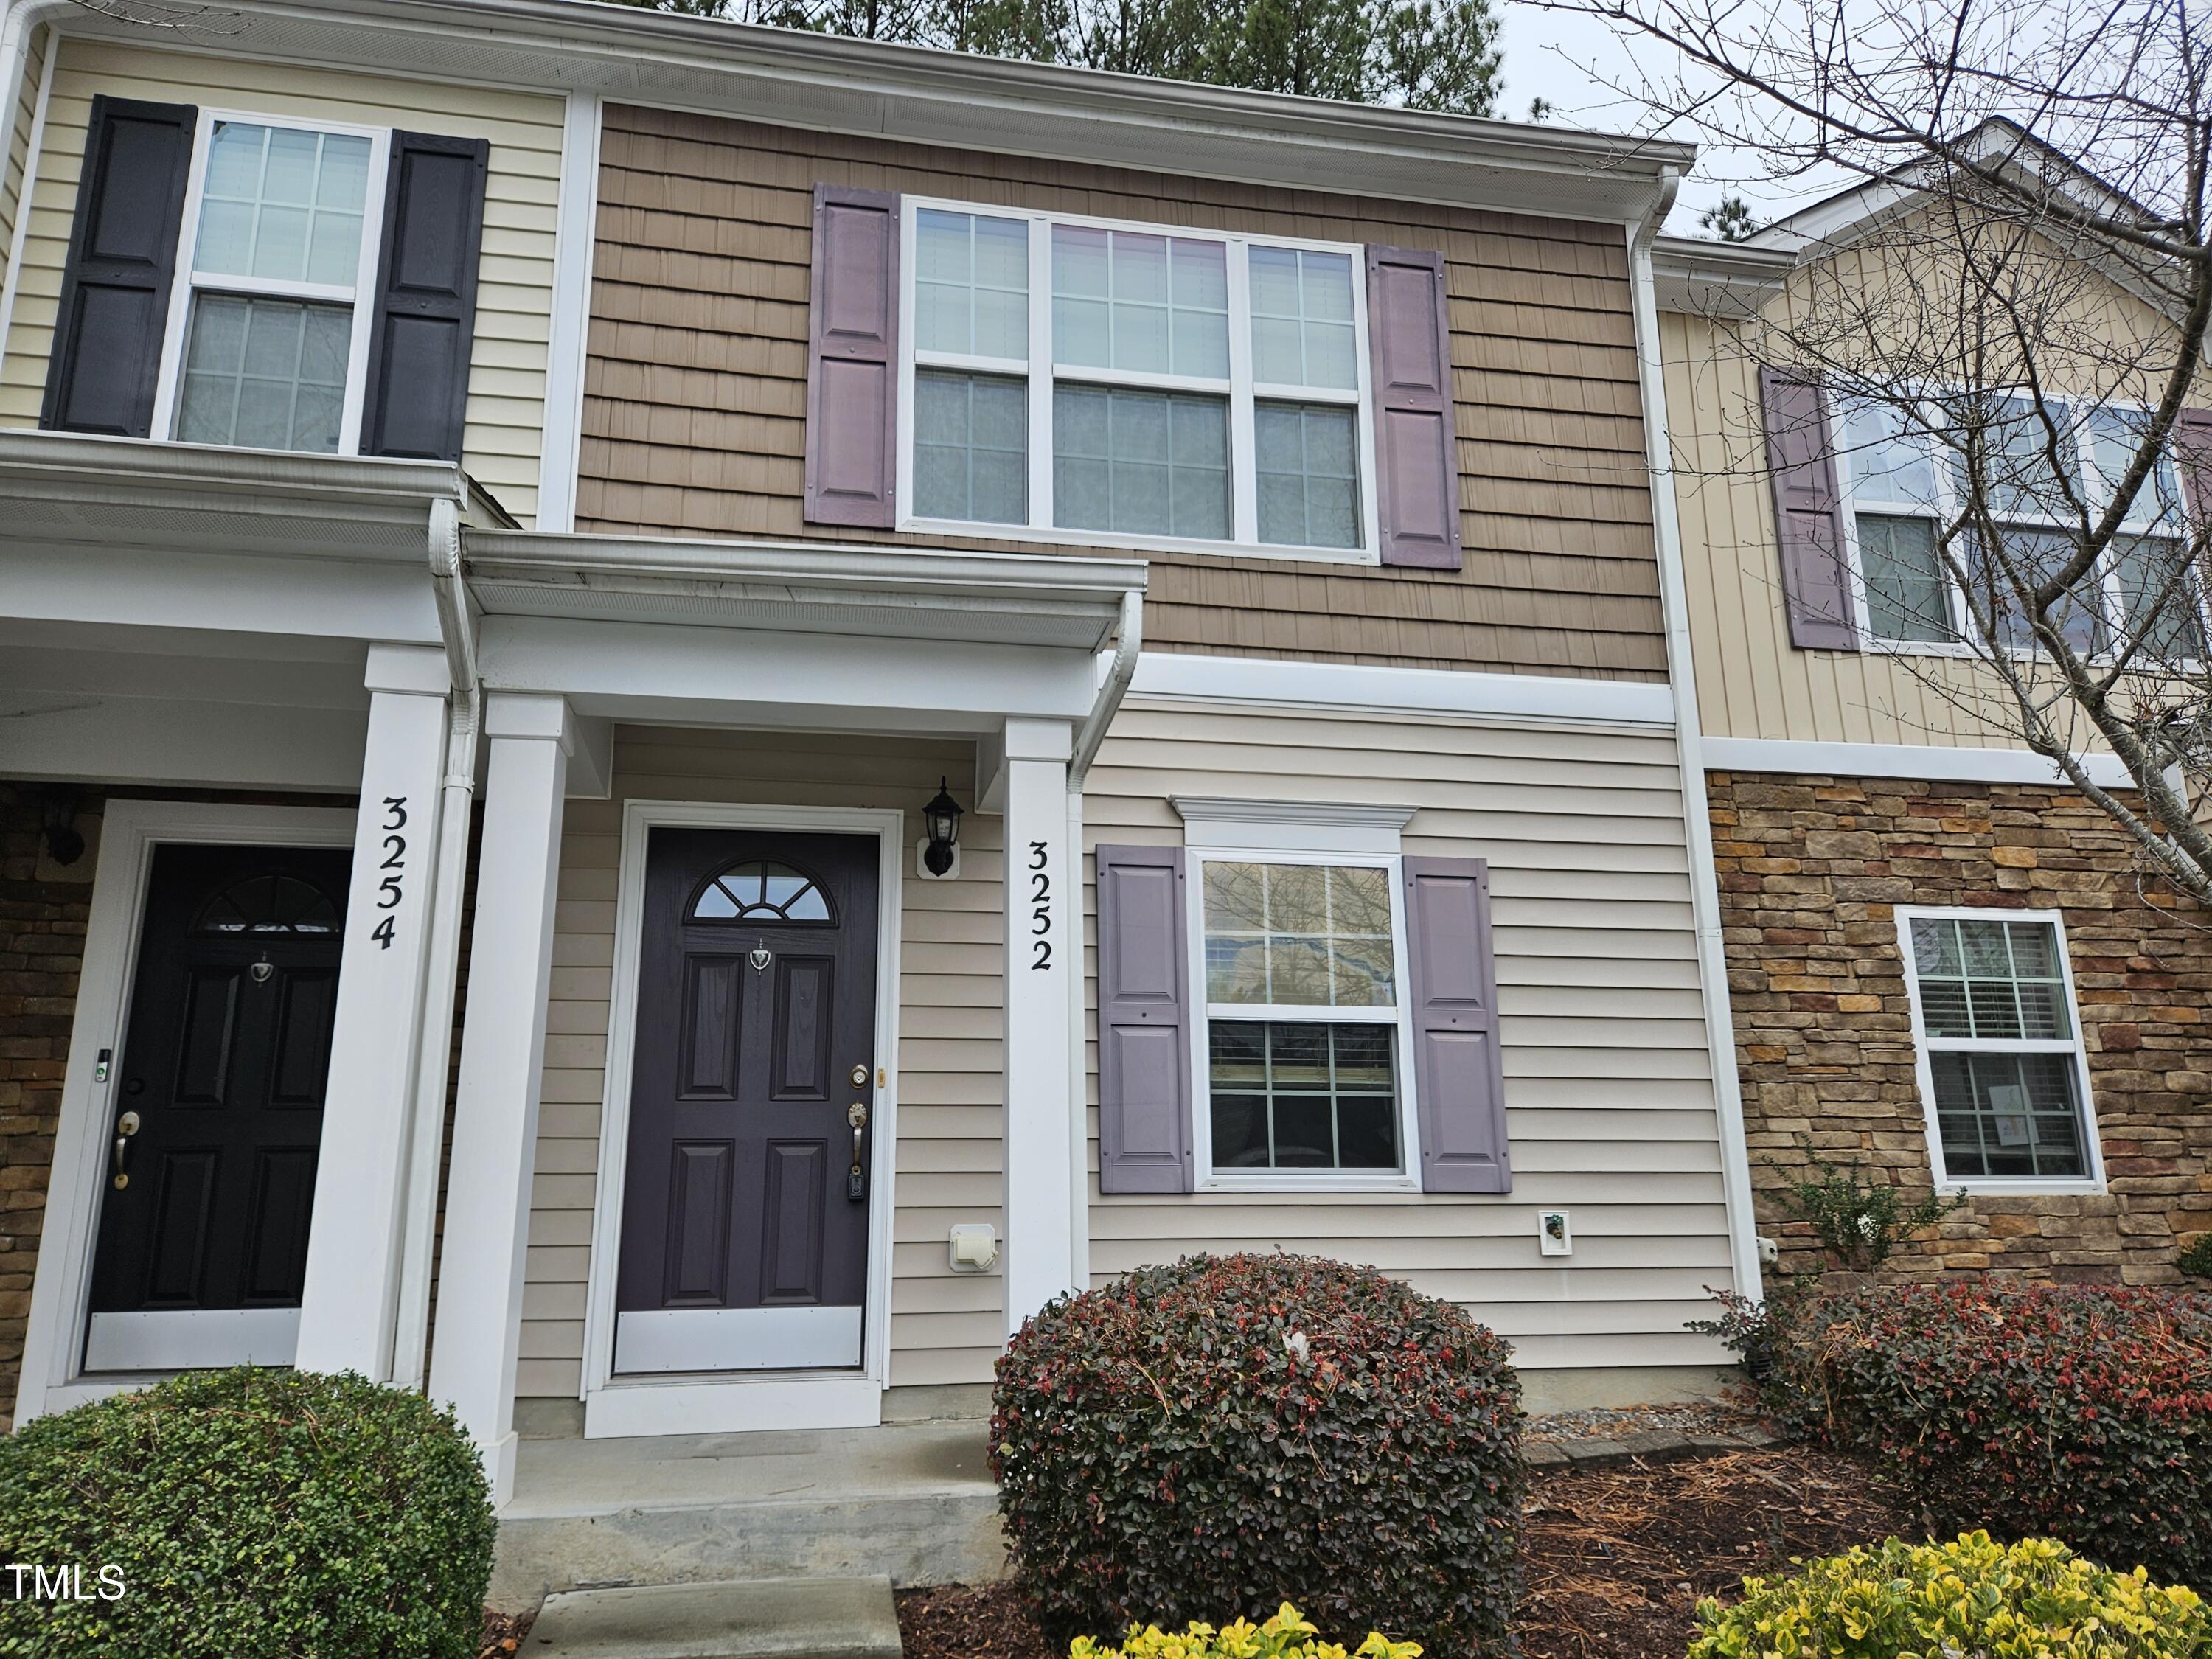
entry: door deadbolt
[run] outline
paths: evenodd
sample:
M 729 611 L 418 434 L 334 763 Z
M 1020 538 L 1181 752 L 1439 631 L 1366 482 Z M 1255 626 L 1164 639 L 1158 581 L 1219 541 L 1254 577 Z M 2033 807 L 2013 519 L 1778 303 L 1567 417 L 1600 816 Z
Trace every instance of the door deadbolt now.
M 866 1087 L 867 1082 L 868 1075 L 867 1068 L 863 1065 L 855 1065 L 851 1068 L 850 1079 L 855 1089 Z

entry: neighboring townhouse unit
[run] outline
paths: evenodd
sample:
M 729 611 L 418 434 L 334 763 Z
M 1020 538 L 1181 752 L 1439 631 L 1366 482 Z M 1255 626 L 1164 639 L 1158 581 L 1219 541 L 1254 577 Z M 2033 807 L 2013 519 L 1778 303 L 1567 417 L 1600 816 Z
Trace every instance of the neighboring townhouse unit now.
M 1787 352 L 1815 306 L 1905 330 L 1929 310 L 1879 296 L 1911 234 L 1911 198 L 1879 181 L 1808 208 L 1736 246 L 1662 237 L 1655 252 L 1677 509 L 1686 568 L 1697 701 L 1753 1183 L 1785 1273 L 1817 1267 L 1820 1252 L 1774 1198 L 1821 1158 L 1910 1188 L 1967 1194 L 1966 1204 L 1891 1262 L 1906 1274 L 1992 1269 L 2072 1281 L 2172 1281 L 2176 1251 L 2212 1228 L 2212 1117 L 2203 1055 L 2212 946 L 2190 905 L 2145 875 L 2130 836 L 2023 740 L 2020 717 L 1993 670 L 1963 644 L 1975 614 L 1934 550 L 1961 487 L 1956 455 L 1881 412 L 1831 396 Z M 2066 308 L 2051 325 L 2053 339 L 2112 343 L 2112 359 L 2160 333 L 2145 296 L 2075 263 L 2046 270 Z M 2082 414 L 2105 359 L 2076 344 L 2076 380 L 2049 384 L 2064 431 L 2060 462 L 2101 513 L 2118 468 L 2119 404 Z M 2163 460 L 2116 543 L 2122 561 L 2174 552 L 2205 458 Z M 2124 627 L 2149 580 L 2125 562 L 2096 573 L 2096 592 L 2071 623 L 2086 641 Z M 2203 638 L 2202 581 L 2190 577 L 2167 626 Z M 2108 751 L 2076 745 L 2096 786 L 2124 791 L 2126 771 Z M 1943 282 L 1943 234 L 1920 241 L 1917 280 Z M 2185 409 L 2174 445 L 2203 444 L 2212 409 Z M 2048 533 L 2027 506 L 2005 536 Z
M 175 1368 L 252 1359 L 363 1370 L 454 1402 L 508 1500 L 564 1440 L 874 1424 L 896 1409 L 975 1410 L 1006 1336 L 1054 1295 L 1192 1250 L 1309 1250 L 1370 1263 L 1463 1304 L 1513 1341 L 1533 1401 L 1638 1400 L 1710 1390 L 1721 1351 L 1684 1329 L 1715 1288 L 1757 1285 L 1699 774 L 1676 737 L 1682 571 L 1661 555 L 1649 467 L 1659 382 L 1648 246 L 1689 152 L 1567 132 L 1143 82 L 550 0 L 239 0 L 235 33 L 187 43 L 37 0 L 5 11 L 18 137 L 0 391 L 8 909 L 10 1243 L 29 1297 L 19 1419 Z

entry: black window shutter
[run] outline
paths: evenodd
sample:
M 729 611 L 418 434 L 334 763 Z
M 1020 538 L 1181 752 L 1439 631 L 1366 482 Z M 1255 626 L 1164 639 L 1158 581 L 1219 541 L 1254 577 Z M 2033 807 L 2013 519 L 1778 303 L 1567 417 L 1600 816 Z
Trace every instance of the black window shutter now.
M 86 149 L 40 422 L 47 429 L 142 437 L 149 436 L 198 112 L 192 106 L 99 97 L 92 101 Z
M 457 461 L 461 453 L 489 149 L 487 141 L 395 131 L 384 211 L 381 266 L 375 292 L 361 447 L 363 454 Z

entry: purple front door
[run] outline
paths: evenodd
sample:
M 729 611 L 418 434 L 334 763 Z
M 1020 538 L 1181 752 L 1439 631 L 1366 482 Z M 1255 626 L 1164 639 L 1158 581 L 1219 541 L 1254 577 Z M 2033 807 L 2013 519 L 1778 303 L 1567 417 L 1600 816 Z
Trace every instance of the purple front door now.
M 651 830 L 647 860 L 630 1120 L 617 1285 L 617 1372 L 645 1373 L 857 1367 L 861 1364 L 874 1085 L 878 856 L 874 838 L 828 834 L 661 828 Z

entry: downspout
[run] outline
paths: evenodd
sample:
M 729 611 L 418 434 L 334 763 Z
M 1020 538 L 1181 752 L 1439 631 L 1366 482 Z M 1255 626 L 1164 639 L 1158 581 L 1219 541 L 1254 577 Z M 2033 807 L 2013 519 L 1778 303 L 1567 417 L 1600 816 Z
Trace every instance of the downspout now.
M 462 568 L 459 503 L 442 497 L 432 502 L 428 538 L 428 572 L 452 689 L 446 763 L 441 788 L 419 1061 L 415 1084 L 393 1382 L 403 1388 L 422 1388 L 427 1377 L 428 1337 L 443 1140 L 481 708 L 476 633 Z
M 1088 1071 L 1085 1027 L 1085 983 L 1081 872 L 1083 866 L 1084 792 L 1088 773 L 1133 677 L 1142 644 L 1142 592 L 1131 590 L 1122 595 L 1116 645 L 1092 708 L 1075 735 L 1067 772 L 1066 823 L 1073 911 L 1072 971 L 1067 976 L 1071 1036 L 1069 1061 L 1073 1127 L 1069 1175 L 1072 1188 L 1070 1266 L 1074 1289 L 1086 1288 L 1089 1281 Z
M 1646 216 L 1628 228 L 1634 323 L 1669 672 L 1674 705 L 1701 992 L 1717 1115 L 1721 1163 L 1735 1287 L 1756 1299 L 1763 1295 L 1704 763 L 1685 574 L 1658 332 L 1650 249 L 1680 188 L 1680 172 L 1662 167 L 1658 198 Z
M 28 133 L 15 222 L 3 273 L 0 273 L 0 351 L 4 349 L 12 325 L 22 261 L 27 244 L 32 199 L 44 149 L 45 132 L 59 46 L 58 31 L 51 34 L 33 103 L 33 120 Z M 67 11 L 65 0 L 0 0 L 0 109 L 11 112 L 9 119 L 0 130 L 0 169 L 4 169 L 7 145 L 13 137 L 12 112 L 21 107 L 22 83 L 30 72 L 32 46 L 36 31 L 49 14 Z

